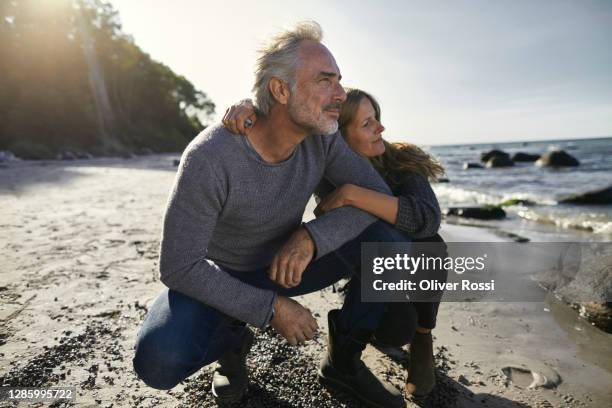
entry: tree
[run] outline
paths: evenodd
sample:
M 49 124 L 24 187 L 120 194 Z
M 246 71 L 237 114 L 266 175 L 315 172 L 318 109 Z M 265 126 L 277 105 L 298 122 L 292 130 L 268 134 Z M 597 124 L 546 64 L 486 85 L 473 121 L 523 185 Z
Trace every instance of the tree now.
M 3 0 L 0 4 L 0 116 L 0 149 L 10 150 L 19 156 L 29 158 L 50 158 L 62 150 L 87 151 L 101 155 L 140 151 L 146 148 L 156 151 L 180 151 L 203 127 L 200 118 L 208 119 L 214 112 L 215 105 L 207 96 L 184 77 L 176 74 L 165 65 L 153 60 L 137 46 L 131 38 L 122 32 L 117 13 L 111 5 L 101 0 L 55 0 L 51 3 L 32 0 Z

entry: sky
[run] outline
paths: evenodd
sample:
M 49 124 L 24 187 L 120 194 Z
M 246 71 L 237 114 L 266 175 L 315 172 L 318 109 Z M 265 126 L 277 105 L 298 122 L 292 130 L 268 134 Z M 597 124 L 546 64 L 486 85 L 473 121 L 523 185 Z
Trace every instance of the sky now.
M 341 71 L 343 85 L 361 88 L 374 95 L 381 105 L 385 139 L 429 145 L 612 136 L 612 0 L 579 0 L 414 1 L 274 0 L 246 1 L 172 0 L 110 0 L 120 14 L 123 28 L 145 52 L 187 78 L 215 102 L 218 121 L 232 103 L 251 95 L 256 50 L 273 34 L 302 20 L 316 20 L 324 30 L 323 42 L 333 53 Z

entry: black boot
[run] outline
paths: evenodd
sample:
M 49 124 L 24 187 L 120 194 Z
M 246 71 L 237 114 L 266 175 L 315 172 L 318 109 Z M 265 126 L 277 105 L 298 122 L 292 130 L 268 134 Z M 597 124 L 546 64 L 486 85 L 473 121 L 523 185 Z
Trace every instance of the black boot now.
M 328 351 L 321 364 L 318 375 L 321 382 L 327 388 L 349 394 L 368 406 L 379 408 L 386 408 L 405 407 L 405 401 L 400 392 L 392 386 L 381 382 L 365 365 L 359 357 L 372 333 L 364 330 L 353 331 L 350 335 L 341 333 L 337 326 L 339 310 L 331 310 L 328 315 L 329 332 L 328 343 Z
M 420 333 L 416 332 L 413 340 L 410 345 L 410 360 L 409 373 L 406 385 L 406 391 L 414 396 L 421 397 L 428 395 L 433 389 L 436 383 L 435 378 L 435 366 L 434 362 L 432 337 L 431 333 Z
M 248 388 L 248 373 L 246 365 L 246 357 L 253 343 L 254 338 L 254 334 L 249 328 L 245 328 L 245 332 L 243 340 L 240 346 L 236 349 L 226 352 L 217 362 L 217 366 L 213 375 L 212 392 L 217 404 L 222 405 L 228 405 L 237 403 L 241 400 Z

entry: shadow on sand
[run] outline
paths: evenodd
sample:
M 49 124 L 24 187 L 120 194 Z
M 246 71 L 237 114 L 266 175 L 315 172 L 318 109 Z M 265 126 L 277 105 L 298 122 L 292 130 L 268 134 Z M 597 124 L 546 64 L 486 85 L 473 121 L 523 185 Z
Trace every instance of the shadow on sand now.
M 0 193 L 19 193 L 38 184 L 49 184 L 60 185 L 65 184 L 77 178 L 88 176 L 85 172 L 79 170 L 85 168 L 101 168 L 136 169 L 176 172 L 177 168 L 175 161 L 180 160 L 180 153 L 174 154 L 159 154 L 129 158 L 103 158 L 68 160 L 23 160 L 0 163 Z

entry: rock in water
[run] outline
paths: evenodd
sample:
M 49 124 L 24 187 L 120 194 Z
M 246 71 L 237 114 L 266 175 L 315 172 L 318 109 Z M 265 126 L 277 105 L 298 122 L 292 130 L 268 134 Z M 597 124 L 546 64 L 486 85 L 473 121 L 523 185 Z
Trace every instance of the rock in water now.
M 537 161 L 540 157 L 540 155 L 534 154 L 525 153 L 521 152 L 517 152 L 511 158 L 513 162 L 533 162 Z
M 509 154 L 503 151 L 495 149 L 492 150 L 487 152 L 485 152 L 481 153 L 481 161 L 485 163 L 489 161 L 492 158 L 496 156 L 504 157 L 510 160 L 510 158 Z
M 64 151 L 60 153 L 56 156 L 57 161 L 58 160 L 74 160 L 78 158 L 76 154 L 71 151 Z
M 498 155 L 491 157 L 486 163 L 486 167 L 490 168 L 505 167 L 509 167 L 514 166 L 514 162 L 506 155 Z
M 154 154 L 154 152 L 151 148 L 145 147 L 137 150 L 136 154 L 146 156 L 144 155 L 149 155 Z
M 506 200 L 499 204 L 501 207 L 510 206 L 518 206 L 516 205 L 528 206 L 535 205 L 535 202 L 529 200 L 523 199 L 514 198 Z
M 502 208 L 498 206 L 486 205 L 488 206 L 476 207 L 451 207 L 444 211 L 445 215 L 450 215 L 468 218 L 480 219 L 484 220 L 501 219 L 505 218 L 506 214 Z
M 463 168 L 464 170 L 471 169 L 482 169 L 483 167 L 483 166 L 477 163 L 470 163 L 466 162 L 463 164 Z
M 5 162 L 17 160 L 16 156 L 10 151 L 0 151 L 0 162 Z
M 572 195 L 560 201 L 560 203 L 575 204 L 587 204 L 604 205 L 608 205 L 612 204 L 612 186 L 606 188 L 595 190 L 581 194 Z
M 575 158 L 569 154 L 562 150 L 558 150 L 550 152 L 544 154 L 536 161 L 536 165 L 544 167 L 570 167 L 579 166 L 579 161 Z

